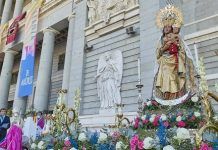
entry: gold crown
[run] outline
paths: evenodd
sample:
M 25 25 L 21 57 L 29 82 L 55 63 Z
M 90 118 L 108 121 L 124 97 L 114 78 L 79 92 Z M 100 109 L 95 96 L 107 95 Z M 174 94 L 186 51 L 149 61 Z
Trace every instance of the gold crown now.
M 171 5 L 167 5 L 165 8 L 161 9 L 160 10 L 157 15 L 156 19 L 156 23 L 159 28 L 163 28 L 165 26 L 175 26 L 180 28 L 182 26 L 183 22 L 183 16 L 180 10 L 176 7 Z

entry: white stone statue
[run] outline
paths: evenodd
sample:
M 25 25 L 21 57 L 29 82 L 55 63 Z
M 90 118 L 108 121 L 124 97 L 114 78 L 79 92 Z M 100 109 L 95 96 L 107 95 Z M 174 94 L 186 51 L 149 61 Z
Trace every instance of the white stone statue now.
M 100 99 L 101 105 L 101 109 L 108 109 L 115 108 L 115 104 L 120 104 L 121 102 L 121 97 L 120 93 L 123 68 L 123 62 L 122 55 L 121 51 L 116 51 L 112 53 L 108 52 L 107 52 L 100 56 L 98 63 L 97 75 L 96 77 L 97 81 L 97 85 L 98 95 Z
M 94 0 L 88 0 L 87 3 L 87 5 L 89 9 L 88 17 L 89 21 L 89 24 L 93 24 L 97 19 L 97 13 L 98 15 L 97 11 L 98 5 L 98 1 Z

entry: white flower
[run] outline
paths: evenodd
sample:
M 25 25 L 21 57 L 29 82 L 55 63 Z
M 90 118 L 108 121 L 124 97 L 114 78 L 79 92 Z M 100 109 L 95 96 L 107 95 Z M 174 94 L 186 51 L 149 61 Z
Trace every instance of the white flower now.
M 176 138 L 179 139 L 183 140 L 186 139 L 190 139 L 190 135 L 189 130 L 188 130 L 184 128 L 178 128 L 176 132 L 177 134 Z
M 69 137 L 67 137 L 63 140 L 65 141 L 69 141 Z
M 150 137 L 148 137 L 144 139 L 143 144 L 144 144 L 143 147 L 145 149 L 150 149 L 154 147 L 154 143 L 153 145 L 154 139 Z
M 218 83 L 216 83 L 215 86 L 215 91 L 218 92 Z
M 194 112 L 194 114 L 196 117 L 200 117 L 202 115 L 198 112 Z
M 107 140 L 107 134 L 100 132 L 100 135 L 98 140 L 99 144 L 101 142 L 103 142 Z
M 147 104 L 147 106 L 151 106 L 152 105 L 151 101 L 148 101 Z
M 164 147 L 163 150 L 176 150 L 170 145 L 168 145 Z
M 38 146 L 34 143 L 31 144 L 31 149 L 36 149 L 37 147 Z
M 40 149 L 44 149 L 45 147 L 44 148 L 45 144 L 43 141 L 40 141 L 38 144 L 38 148 Z
M 120 141 L 116 143 L 116 150 L 121 150 L 125 147 L 127 147 L 122 143 L 124 142 Z
M 164 114 L 162 114 L 160 118 L 162 121 L 166 121 L 167 120 L 167 116 Z
M 196 96 L 195 96 L 191 98 L 192 102 L 196 102 L 194 103 L 198 102 L 199 98 Z
M 182 119 L 181 115 L 180 117 L 179 115 L 176 119 L 177 122 L 181 121 Z
M 79 141 L 83 142 L 87 140 L 85 133 L 80 133 L 78 139 Z
M 153 122 L 156 116 L 155 114 L 152 114 L 150 117 L 149 121 L 152 122 Z
M 218 116 L 214 116 L 213 119 L 216 121 L 218 121 Z
M 145 115 L 141 117 L 142 120 L 146 120 L 146 117 L 148 116 Z
M 77 150 L 77 149 L 73 147 L 74 148 L 69 149 L 72 150 Z

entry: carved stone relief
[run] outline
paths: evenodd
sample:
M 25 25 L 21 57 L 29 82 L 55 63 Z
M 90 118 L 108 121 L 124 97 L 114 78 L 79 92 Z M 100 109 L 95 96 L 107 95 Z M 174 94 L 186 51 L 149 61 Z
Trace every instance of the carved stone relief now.
M 88 9 L 89 9 L 88 13 L 89 25 L 90 25 L 98 21 L 103 19 L 106 22 L 108 22 L 110 18 L 110 16 L 122 10 L 129 9 L 127 8 L 133 7 L 138 4 L 138 0 L 88 0 L 87 3 Z

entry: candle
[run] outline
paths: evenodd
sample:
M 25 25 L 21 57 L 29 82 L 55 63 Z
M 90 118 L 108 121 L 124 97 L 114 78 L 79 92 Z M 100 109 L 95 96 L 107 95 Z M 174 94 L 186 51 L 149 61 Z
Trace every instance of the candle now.
M 140 58 L 138 58 L 138 81 L 140 85 L 141 83 L 141 77 L 140 64 Z
M 199 63 L 198 53 L 197 46 L 194 42 L 194 48 L 195 54 L 196 66 L 198 69 Z

